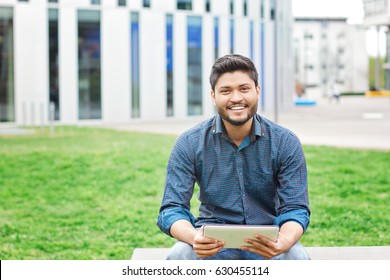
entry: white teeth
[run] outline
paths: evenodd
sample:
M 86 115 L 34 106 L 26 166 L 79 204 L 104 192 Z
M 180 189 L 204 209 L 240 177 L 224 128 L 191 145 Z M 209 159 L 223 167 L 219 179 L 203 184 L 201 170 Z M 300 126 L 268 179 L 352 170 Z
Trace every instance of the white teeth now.
M 240 110 L 244 109 L 244 107 L 232 107 L 231 110 Z

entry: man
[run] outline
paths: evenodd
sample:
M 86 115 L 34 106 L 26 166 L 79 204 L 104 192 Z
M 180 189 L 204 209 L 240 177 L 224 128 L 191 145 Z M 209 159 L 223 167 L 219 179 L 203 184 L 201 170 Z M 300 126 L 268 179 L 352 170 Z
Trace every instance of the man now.
M 164 195 L 157 223 L 162 231 L 178 240 L 169 253 L 168 259 L 310 259 L 303 247 L 298 241 L 308 227 L 310 214 L 308 199 L 306 163 L 300 142 L 292 132 L 258 115 L 257 110 L 260 90 L 256 68 L 250 59 L 239 55 L 227 55 L 215 61 L 210 74 L 211 95 L 218 112 L 216 116 L 183 133 L 177 140 L 172 150 L 168 163 Z M 275 224 L 281 226 L 277 241 L 273 242 L 262 236 L 257 235 L 245 241 L 251 244 L 238 249 L 224 249 L 223 242 L 203 236 L 202 224 L 239 224 L 262 225 Z M 192 196 L 195 182 L 199 185 L 199 199 L 201 203 L 197 220 L 190 212 L 190 200 Z

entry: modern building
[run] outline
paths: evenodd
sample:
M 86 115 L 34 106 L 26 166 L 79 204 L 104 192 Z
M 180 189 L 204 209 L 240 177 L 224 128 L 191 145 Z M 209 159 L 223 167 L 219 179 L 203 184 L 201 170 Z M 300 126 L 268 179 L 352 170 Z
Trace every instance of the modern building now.
M 220 56 L 231 53 L 236 53 L 251 57 L 260 72 L 260 83 L 262 90 L 259 111 L 270 113 L 291 108 L 293 104 L 294 91 L 291 0 L 84 0 L 0 0 L 0 121 L 26 125 L 46 124 L 52 115 L 59 124 L 74 124 L 93 121 L 107 123 L 146 120 L 182 119 L 212 116 L 215 112 L 210 97 L 209 74 L 213 61 Z
M 381 69 L 380 54 L 378 49 L 377 56 L 375 72 L 375 85 L 376 89 L 380 89 L 380 76 L 381 71 L 385 71 L 385 89 L 390 90 L 390 6 L 388 0 L 363 0 L 364 8 L 364 17 L 363 22 L 366 27 L 376 28 L 378 35 L 378 46 L 379 44 L 379 33 L 381 29 L 385 29 L 386 39 L 386 62 L 384 65 L 384 69 Z
M 312 99 L 317 99 L 331 96 L 336 92 L 360 93 L 365 92 L 368 88 L 368 58 L 365 41 L 366 39 L 366 30 L 363 26 L 347 24 L 347 18 L 295 18 L 294 25 L 294 36 L 295 74 L 296 82 L 300 87 L 305 89 L 305 96 Z

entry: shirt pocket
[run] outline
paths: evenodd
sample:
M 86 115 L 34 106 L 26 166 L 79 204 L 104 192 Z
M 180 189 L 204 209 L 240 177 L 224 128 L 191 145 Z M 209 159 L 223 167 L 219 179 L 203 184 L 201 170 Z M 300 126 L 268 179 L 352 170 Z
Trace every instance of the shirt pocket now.
M 247 194 L 251 196 L 252 197 L 258 198 L 262 200 L 264 199 L 268 200 L 271 199 L 271 202 L 274 198 L 276 193 L 276 189 L 277 183 L 274 177 L 273 173 L 266 173 L 262 172 L 259 170 L 254 170 L 252 173 L 253 178 L 252 176 L 248 182 L 247 190 Z

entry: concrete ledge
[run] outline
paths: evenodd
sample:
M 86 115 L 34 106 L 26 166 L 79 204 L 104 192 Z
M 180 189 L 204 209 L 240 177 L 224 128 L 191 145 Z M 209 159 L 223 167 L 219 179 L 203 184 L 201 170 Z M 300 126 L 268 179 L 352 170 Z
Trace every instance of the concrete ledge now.
M 367 246 L 365 247 L 305 247 L 312 260 L 390 260 L 390 246 Z M 170 249 L 168 248 L 137 248 L 134 250 L 131 260 L 164 260 Z

